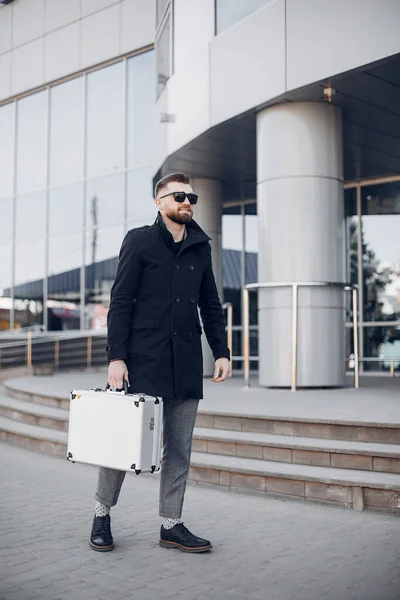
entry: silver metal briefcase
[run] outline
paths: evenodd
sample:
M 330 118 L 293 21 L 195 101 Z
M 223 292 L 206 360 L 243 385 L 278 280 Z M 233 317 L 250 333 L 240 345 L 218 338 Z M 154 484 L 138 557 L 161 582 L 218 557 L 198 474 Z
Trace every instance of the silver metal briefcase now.
M 160 466 L 163 399 L 140 394 L 127 394 L 127 385 L 124 392 L 97 389 L 72 391 L 70 397 L 70 406 L 67 457 L 71 462 L 80 462 L 125 471 L 132 471 L 136 473 L 158 471 Z

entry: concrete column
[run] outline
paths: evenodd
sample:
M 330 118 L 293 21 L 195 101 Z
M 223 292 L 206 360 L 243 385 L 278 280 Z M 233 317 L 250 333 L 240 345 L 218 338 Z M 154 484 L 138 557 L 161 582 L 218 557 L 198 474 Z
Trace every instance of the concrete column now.
M 323 103 L 286 103 L 263 110 L 257 115 L 257 157 L 259 245 L 259 282 L 344 281 L 344 219 L 341 112 L 337 107 Z M 345 363 L 344 292 L 331 288 L 301 288 L 299 292 L 298 329 L 297 380 L 298 387 L 343 386 L 345 381 Z M 292 314 L 291 290 L 286 289 L 259 291 L 259 325 L 260 385 L 271 387 L 288 387 L 291 383 Z
M 223 297 L 222 260 L 222 188 L 221 183 L 217 180 L 199 178 L 192 180 L 192 186 L 194 191 L 199 197 L 198 203 L 194 208 L 194 219 L 212 239 L 211 241 L 213 268 L 219 295 L 222 303 Z M 204 334 L 202 340 L 204 368 L 204 377 L 213 376 L 215 363 Z

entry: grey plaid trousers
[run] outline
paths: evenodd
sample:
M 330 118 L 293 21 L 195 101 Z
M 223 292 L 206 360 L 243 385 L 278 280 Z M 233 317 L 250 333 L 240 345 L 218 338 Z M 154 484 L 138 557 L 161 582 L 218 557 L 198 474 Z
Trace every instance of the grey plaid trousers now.
M 197 413 L 199 400 L 186 400 L 164 399 L 163 408 L 163 449 L 160 482 L 159 513 L 161 517 L 177 518 L 181 517 L 184 498 L 190 463 L 193 431 Z M 97 490 L 95 496 L 96 500 L 107 506 L 113 506 L 117 503 L 126 472 L 107 468 L 99 467 Z

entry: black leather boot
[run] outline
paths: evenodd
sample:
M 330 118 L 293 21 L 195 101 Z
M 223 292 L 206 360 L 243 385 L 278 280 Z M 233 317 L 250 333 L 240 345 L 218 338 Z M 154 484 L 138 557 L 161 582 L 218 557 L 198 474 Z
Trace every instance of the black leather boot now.
M 170 529 L 165 529 L 162 525 L 161 528 L 159 546 L 166 548 L 177 548 L 185 552 L 194 553 L 198 553 L 210 551 L 212 547 L 211 543 L 207 540 L 194 536 L 181 522 Z
M 95 516 L 93 520 L 93 524 L 89 543 L 92 549 L 98 551 L 103 552 L 110 551 L 114 549 L 114 545 L 110 525 L 110 514 L 105 516 L 99 517 Z

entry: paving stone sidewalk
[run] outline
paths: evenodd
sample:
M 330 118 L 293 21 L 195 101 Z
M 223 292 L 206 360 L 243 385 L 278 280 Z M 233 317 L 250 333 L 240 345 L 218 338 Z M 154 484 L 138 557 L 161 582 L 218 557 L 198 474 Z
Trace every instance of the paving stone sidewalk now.
M 393 516 L 357 512 L 319 504 L 309 504 L 227 492 L 220 489 L 188 485 L 184 515 L 186 524 L 200 535 L 211 538 L 215 548 L 211 554 L 192 555 L 158 547 L 158 475 L 127 475 L 120 502 L 112 514 L 116 551 L 102 554 L 93 552 L 87 542 L 94 505 L 93 495 L 97 474 L 96 469 L 0 444 L 1 533 L 0 540 L 0 600 L 124 600 L 341 600 L 400 600 L 400 518 Z

